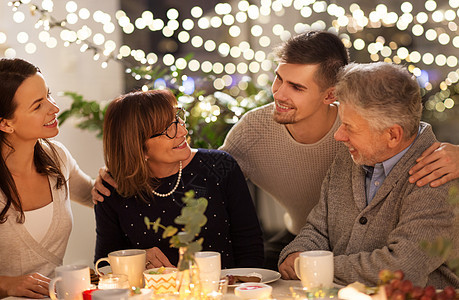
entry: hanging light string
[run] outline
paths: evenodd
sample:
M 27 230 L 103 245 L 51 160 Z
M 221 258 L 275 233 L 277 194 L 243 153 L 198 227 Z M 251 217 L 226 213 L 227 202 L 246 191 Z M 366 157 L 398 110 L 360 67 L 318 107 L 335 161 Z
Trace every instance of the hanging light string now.
M 409 65 L 409 70 L 417 77 L 421 76 L 423 70 L 416 65 L 422 62 L 426 65 L 436 64 L 440 67 L 456 68 L 459 64 L 456 55 L 434 54 L 429 52 L 421 53 L 415 50 L 410 52 L 407 48 L 392 41 L 387 41 L 381 36 L 376 37 L 374 41 L 365 41 L 354 34 L 361 32 L 368 28 L 395 27 L 402 31 L 411 30 L 413 35 L 431 42 L 436 41 L 442 46 L 451 45 L 455 48 L 459 48 L 459 40 L 456 10 L 459 6 L 459 0 L 449 0 L 447 9 L 439 9 L 435 0 L 424 1 L 425 10 L 413 15 L 413 4 L 406 2 L 400 5 L 401 15 L 389 10 L 385 4 L 378 4 L 367 16 L 357 3 L 351 4 L 348 10 L 334 3 L 330 4 L 324 1 L 306 0 L 261 0 L 259 5 L 251 4 L 247 1 L 243 0 L 232 5 L 228 3 L 218 3 L 215 7 L 215 14 L 204 14 L 202 9 L 198 6 L 193 7 L 190 12 L 193 19 L 185 18 L 180 25 L 178 21 L 179 12 L 174 8 L 169 9 L 166 14 L 168 22 L 156 17 L 149 11 L 145 11 L 134 22 L 121 10 L 117 11 L 115 16 L 119 26 L 127 35 L 137 30 L 148 29 L 152 31 L 160 31 L 164 37 L 170 37 L 175 34 L 181 43 L 189 43 L 195 48 L 203 48 L 211 53 L 216 51 L 223 57 L 230 56 L 241 61 L 237 64 L 232 62 L 227 63 L 191 60 L 169 54 L 162 56 L 162 63 L 174 70 L 182 70 L 186 68 L 193 72 L 200 70 L 208 74 L 216 74 L 213 84 L 217 90 L 222 90 L 234 84 L 231 75 L 250 73 L 259 85 L 266 85 L 272 73 L 272 58 L 265 48 L 270 49 L 273 43 L 272 39 L 266 31 L 270 27 L 273 34 L 283 42 L 294 34 L 310 29 L 332 30 L 342 32 L 340 36 L 346 47 L 369 52 L 371 60 L 401 63 L 405 60 Z M 21 5 L 28 5 L 31 15 L 40 15 L 35 27 L 46 31 L 58 27 L 62 29 L 61 34 L 65 46 L 72 44 L 81 44 L 80 50 L 84 52 L 92 50 L 96 61 L 104 56 L 102 67 L 106 67 L 110 60 L 121 62 L 126 68 L 126 72 L 138 80 L 149 80 L 148 75 L 134 72 L 134 64 L 128 62 L 127 57 L 132 57 L 142 65 L 155 65 L 160 58 L 154 53 L 146 53 L 140 49 L 132 49 L 127 45 L 122 45 L 116 55 L 114 51 L 117 47 L 115 43 L 107 41 L 104 48 L 88 40 L 92 33 L 91 29 L 83 27 L 77 33 L 66 26 L 71 21 L 74 25 L 78 19 L 76 15 L 77 4 L 73 1 L 68 1 L 66 6 L 68 13 L 66 20 L 58 20 L 51 15 L 53 4 L 52 0 L 44 0 L 41 4 L 49 9 L 30 3 L 30 0 L 9 1 L 15 12 Z M 241 25 L 250 20 L 255 24 L 249 28 L 256 45 L 247 40 L 231 46 L 227 41 L 219 44 L 211 39 L 204 40 L 198 33 L 206 30 L 226 26 L 230 36 L 236 40 L 241 32 Z M 328 14 L 332 18 L 330 27 L 322 20 L 311 21 L 312 24 L 300 23 L 295 24 L 293 33 L 286 29 L 280 24 L 272 24 L 272 16 L 283 17 L 288 9 L 293 9 L 299 12 L 303 18 L 307 19 L 314 15 Z M 439 85 L 442 91 L 457 83 L 459 71 L 453 69 Z M 107 21 L 97 21 L 103 23 L 105 32 L 113 32 L 114 25 L 108 15 L 97 10 L 93 15 L 96 21 L 96 14 Z M 427 80 L 422 87 L 426 93 L 434 88 Z M 105 40 L 103 34 L 94 34 L 93 39 Z M 193 37 L 189 32 L 194 28 L 199 28 Z M 442 93 L 439 101 L 448 100 Z M 237 88 L 243 90 L 245 85 L 241 84 Z M 445 30 L 451 31 L 451 36 Z
M 134 65 L 126 60 L 120 59 L 112 52 L 116 47 L 116 43 L 111 51 L 107 51 L 107 49 L 99 46 L 89 40 L 87 34 L 85 39 L 79 36 L 85 36 L 83 32 L 76 32 L 68 27 L 68 23 L 67 19 L 59 20 L 53 16 L 52 16 L 50 11 L 26 0 L 17 0 L 15 1 L 11 1 L 7 4 L 12 7 L 12 11 L 16 12 L 21 5 L 27 5 L 31 16 L 38 16 L 38 19 L 34 27 L 38 29 L 42 28 L 43 32 L 48 32 L 54 28 L 58 28 L 62 31 L 60 37 L 64 42 L 64 46 L 67 47 L 71 44 L 81 45 L 80 48 L 81 52 L 93 51 L 93 60 L 98 60 L 103 57 L 104 59 L 101 65 L 105 68 L 110 60 L 116 61 L 123 64 L 126 67 L 133 67 Z M 48 0 L 49 4 L 53 1 Z

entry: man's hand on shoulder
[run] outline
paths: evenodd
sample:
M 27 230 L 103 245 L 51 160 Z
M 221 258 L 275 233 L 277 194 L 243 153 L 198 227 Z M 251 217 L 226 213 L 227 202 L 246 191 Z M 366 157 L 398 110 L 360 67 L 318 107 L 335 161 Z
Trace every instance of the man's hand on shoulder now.
M 423 152 L 417 160 L 417 164 L 412 167 L 408 173 L 412 176 L 408 179 L 411 183 L 415 183 L 419 186 L 423 186 L 430 183 L 430 187 L 438 187 L 454 179 L 459 178 L 459 146 L 448 143 L 442 143 L 436 142 Z
M 101 202 L 105 201 L 103 196 L 110 196 L 110 190 L 106 188 L 102 182 L 102 180 L 114 187 L 117 188 L 117 185 L 115 181 L 110 175 L 107 170 L 106 167 L 103 167 L 99 169 L 99 174 L 95 181 L 94 187 L 93 187 L 91 192 L 92 196 L 93 203 L 97 205 L 97 202 Z
M 300 252 L 295 252 L 291 254 L 287 256 L 287 257 L 282 263 L 279 267 L 279 270 L 283 279 L 290 280 L 294 280 L 298 279 L 294 269 L 294 263 L 296 258 L 299 257 Z

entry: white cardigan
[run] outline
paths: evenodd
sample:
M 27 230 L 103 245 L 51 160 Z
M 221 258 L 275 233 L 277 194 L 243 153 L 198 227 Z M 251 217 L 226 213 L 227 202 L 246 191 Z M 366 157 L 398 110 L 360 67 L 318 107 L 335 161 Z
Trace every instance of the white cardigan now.
M 53 215 L 51 223 L 47 232 L 41 242 L 39 243 L 30 235 L 23 224 L 15 222 L 19 213 L 11 206 L 7 213 L 8 218 L 6 222 L 0 225 L 0 275 L 5 276 L 18 276 L 38 272 L 48 277 L 53 276 L 55 267 L 62 265 L 63 259 L 72 227 L 73 223 L 73 218 L 70 203 L 70 199 L 87 206 L 92 207 L 91 194 L 91 189 L 93 185 L 93 181 L 89 176 L 82 172 L 78 165 L 69 152 L 62 144 L 52 140 L 52 143 L 55 147 L 61 160 L 59 161 L 62 172 L 66 180 L 66 184 L 68 189 L 68 194 L 63 186 L 56 191 L 56 178 L 52 177 L 48 177 L 49 183 L 52 190 L 53 206 Z M 0 210 L 4 207 L 6 202 L 4 194 L 0 190 Z M 44 142 L 43 144 L 44 149 L 50 150 Z

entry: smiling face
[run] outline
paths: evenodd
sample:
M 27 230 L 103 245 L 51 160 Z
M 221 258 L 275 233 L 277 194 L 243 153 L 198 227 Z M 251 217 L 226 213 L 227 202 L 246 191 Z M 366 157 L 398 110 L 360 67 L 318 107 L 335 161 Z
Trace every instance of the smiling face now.
M 377 163 L 381 162 L 391 157 L 390 151 L 391 151 L 388 145 L 390 136 L 385 130 L 382 132 L 378 132 L 371 128 L 369 122 L 361 116 L 361 114 L 351 105 L 341 103 L 339 107 L 339 113 L 342 123 L 338 130 L 336 131 L 334 136 L 336 140 L 344 143 L 348 148 L 354 162 L 359 165 L 364 165 L 373 166 Z
M 317 82 L 316 72 L 319 65 L 280 63 L 276 70 L 276 76 L 272 86 L 272 90 L 275 103 L 273 114 L 274 120 L 281 124 L 294 124 L 306 119 L 313 115 L 324 106 L 324 101 L 329 93 L 329 89 L 322 91 Z
M 49 94 L 49 90 L 41 73 L 37 73 L 24 80 L 17 90 L 14 96 L 14 100 L 17 106 L 12 119 L 7 121 L 10 129 L 13 129 L 12 136 L 16 139 L 25 140 L 35 140 L 41 138 L 50 138 L 56 136 L 59 132 L 57 119 L 56 119 L 59 109 L 54 100 Z
M 148 164 L 152 173 L 159 169 L 163 168 L 167 169 L 169 165 L 175 166 L 177 162 L 187 160 L 191 154 L 191 149 L 186 140 L 188 131 L 183 120 L 179 119 L 179 125 L 172 124 L 172 126 L 177 126 L 177 133 L 175 138 L 171 139 L 165 135 L 162 135 L 146 140 L 146 151 L 145 155 L 148 160 Z

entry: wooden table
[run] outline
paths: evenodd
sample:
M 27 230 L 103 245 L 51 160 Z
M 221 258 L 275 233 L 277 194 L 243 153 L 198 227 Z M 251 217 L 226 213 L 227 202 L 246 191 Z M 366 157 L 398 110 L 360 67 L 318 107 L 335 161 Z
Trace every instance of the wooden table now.
M 281 300 L 292 298 L 292 294 L 289 287 L 294 287 L 301 288 L 301 282 L 298 280 L 284 280 L 280 279 L 276 281 L 268 284 L 273 287 L 272 296 L 273 299 L 283 299 Z M 241 298 L 234 296 L 234 288 L 228 288 L 228 291 L 223 300 L 232 300 L 241 299 Z M 8 297 L 4 300 L 22 300 L 29 299 L 31 298 L 13 297 Z M 49 297 L 44 299 L 50 299 Z

